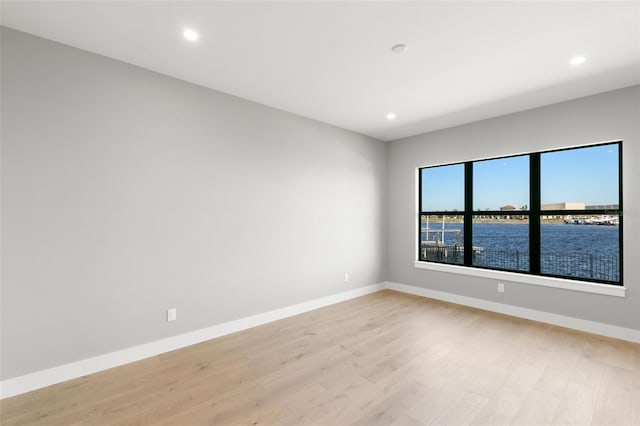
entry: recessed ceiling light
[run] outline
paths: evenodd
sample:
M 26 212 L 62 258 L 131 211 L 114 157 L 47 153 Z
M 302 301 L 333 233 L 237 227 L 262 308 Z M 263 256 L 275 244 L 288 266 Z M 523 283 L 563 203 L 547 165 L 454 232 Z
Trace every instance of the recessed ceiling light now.
M 583 56 L 575 56 L 570 60 L 570 64 L 575 66 L 583 64 L 586 60 L 587 59 Z
M 386 117 L 387 117 L 388 120 L 395 120 L 396 118 L 396 114 L 392 112 L 391 112 L 389 113 L 388 113 Z
M 403 53 L 407 50 L 407 46 L 404 44 L 397 44 L 393 46 L 392 45 L 391 51 L 394 53 L 399 54 Z
M 194 42 L 198 40 L 199 38 L 199 36 L 197 32 L 191 29 L 185 29 L 183 32 L 183 36 L 187 41 Z

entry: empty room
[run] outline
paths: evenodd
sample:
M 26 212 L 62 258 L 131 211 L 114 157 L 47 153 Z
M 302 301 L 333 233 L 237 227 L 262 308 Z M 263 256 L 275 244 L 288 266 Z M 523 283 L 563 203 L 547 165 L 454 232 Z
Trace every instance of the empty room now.
M 640 1 L 4 1 L 0 1 L 1 252 L 0 321 L 0 421 L 1 425 L 362 425 L 640 425 Z

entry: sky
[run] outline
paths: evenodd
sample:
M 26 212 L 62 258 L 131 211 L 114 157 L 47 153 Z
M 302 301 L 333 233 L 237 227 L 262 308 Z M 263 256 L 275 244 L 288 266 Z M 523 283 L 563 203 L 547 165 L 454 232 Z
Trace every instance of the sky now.
M 587 205 L 618 204 L 618 144 L 608 145 L 552 152 L 541 154 L 541 204 L 567 202 L 578 202 Z M 474 210 L 499 210 L 501 206 L 509 204 L 515 205 L 519 208 L 529 204 L 529 156 L 522 156 L 473 162 L 474 186 L 473 192 Z M 464 210 L 464 164 L 456 164 L 422 169 L 422 211 Z

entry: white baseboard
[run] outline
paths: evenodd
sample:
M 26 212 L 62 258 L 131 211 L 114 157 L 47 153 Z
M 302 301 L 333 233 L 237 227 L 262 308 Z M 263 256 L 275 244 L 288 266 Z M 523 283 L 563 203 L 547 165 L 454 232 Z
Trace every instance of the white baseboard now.
M 564 327 L 632 342 L 640 343 L 640 330 L 632 329 L 566 316 L 510 305 L 444 292 L 392 282 L 386 282 L 386 288 L 401 292 L 472 307 L 531 320 Z
M 278 320 L 375 292 L 385 288 L 385 283 L 379 283 L 327 296 L 290 306 L 227 322 L 191 332 L 121 350 L 9 379 L 0 382 L 0 399 L 6 398 L 100 371 L 115 367 L 222 336 Z
M 202 342 L 208 340 L 292 316 L 379 291 L 386 288 L 401 292 L 486 310 L 610 337 L 640 343 L 640 330 L 632 329 L 545 312 L 449 293 L 391 282 L 385 282 L 351 290 L 228 322 L 202 329 L 71 363 L 6 380 L 0 382 L 0 399 L 6 398 L 139 360 Z

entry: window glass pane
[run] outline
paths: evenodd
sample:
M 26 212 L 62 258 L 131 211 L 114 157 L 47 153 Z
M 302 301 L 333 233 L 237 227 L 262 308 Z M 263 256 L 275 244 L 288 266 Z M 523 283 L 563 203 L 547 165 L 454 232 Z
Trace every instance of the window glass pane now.
M 598 209 L 618 209 L 619 152 L 618 144 L 606 145 L 546 153 L 541 154 L 541 210 Z
M 620 260 L 619 255 L 619 216 L 601 215 L 570 215 L 562 217 L 550 216 L 543 216 L 541 220 L 541 272 L 546 274 L 609 281 L 619 281 Z
M 473 265 L 506 270 L 529 271 L 529 220 L 527 216 L 514 215 L 512 216 L 499 216 L 492 218 L 473 217 Z
M 464 164 L 450 165 L 426 168 L 421 170 L 422 196 L 422 211 L 464 211 Z
M 495 211 L 504 210 L 527 210 L 529 201 L 529 155 L 473 162 L 473 199 L 474 211 L 491 210 Z
M 420 260 L 434 261 L 459 264 L 463 264 L 464 260 L 464 254 L 463 249 L 464 243 L 463 216 L 449 216 L 421 215 L 421 222 L 420 245 Z

